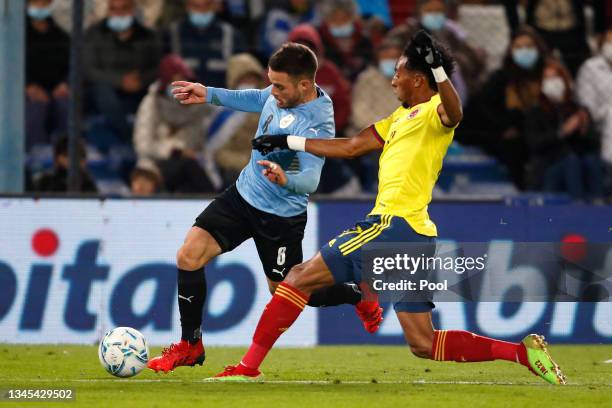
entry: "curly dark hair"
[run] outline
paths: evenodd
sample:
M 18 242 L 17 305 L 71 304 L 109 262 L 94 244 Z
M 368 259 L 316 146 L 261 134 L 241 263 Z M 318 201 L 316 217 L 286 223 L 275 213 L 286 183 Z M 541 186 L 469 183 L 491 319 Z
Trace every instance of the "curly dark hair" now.
M 412 40 L 405 46 L 402 55 L 408 58 L 405 65 L 406 69 L 419 72 L 426 76 L 430 88 L 434 91 L 438 90 L 436 82 L 430 66 L 418 52 L 415 42 Z M 432 37 L 433 46 L 438 49 L 442 57 L 442 66 L 449 77 L 451 76 L 455 69 L 455 60 L 450 51 L 441 43 Z

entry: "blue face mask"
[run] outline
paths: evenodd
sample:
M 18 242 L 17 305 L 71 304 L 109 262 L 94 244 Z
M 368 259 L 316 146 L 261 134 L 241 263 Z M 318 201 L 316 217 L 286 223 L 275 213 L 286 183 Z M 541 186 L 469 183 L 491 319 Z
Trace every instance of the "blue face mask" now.
M 339 26 L 330 26 L 329 28 L 332 35 L 333 36 L 337 38 L 344 38 L 349 37 L 353 34 L 354 30 L 354 26 L 352 22 L 347 24 Z
M 420 22 L 427 30 L 432 31 L 439 31 L 443 29 L 446 21 L 446 17 L 444 13 L 438 12 L 430 12 L 424 14 L 421 18 Z
M 131 16 L 112 16 L 107 19 L 107 24 L 109 29 L 116 32 L 122 32 L 130 28 L 133 23 L 134 17 L 130 15 Z
M 28 6 L 27 11 L 28 16 L 34 20 L 39 21 L 45 20 L 46 19 L 51 16 L 51 8 L 49 7 L 42 7 Z
M 174 94 L 172 92 L 174 88 L 171 84 L 168 84 L 165 92 L 167 97 L 171 99 L 174 99 Z
M 199 28 L 204 28 L 208 26 L 212 21 L 214 17 L 214 12 L 189 12 L 189 18 L 191 23 L 195 26 Z
M 396 61 L 393 59 L 384 59 L 380 61 L 379 62 L 379 68 L 382 73 L 388 78 L 392 78 L 395 74 L 395 69 Z
M 539 54 L 537 48 L 533 47 L 520 47 L 512 50 L 512 58 L 515 64 L 524 69 L 530 69 L 534 67 L 539 58 Z

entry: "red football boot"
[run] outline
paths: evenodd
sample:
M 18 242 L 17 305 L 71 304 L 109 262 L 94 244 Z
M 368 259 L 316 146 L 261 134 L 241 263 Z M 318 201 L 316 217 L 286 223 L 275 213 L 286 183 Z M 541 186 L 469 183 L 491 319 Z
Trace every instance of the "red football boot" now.
M 383 309 L 379 305 L 377 301 L 362 300 L 354 306 L 357 314 L 362 321 L 364 327 L 366 331 L 372 334 L 378 330 L 383 319 Z
M 157 372 L 161 371 L 165 373 L 173 370 L 179 366 L 194 366 L 197 364 L 201 366 L 205 359 L 205 351 L 201 340 L 194 344 L 190 344 L 187 340 L 182 340 L 178 343 L 174 343 L 163 350 L 161 355 L 150 360 L 147 365 L 147 367 Z
M 241 363 L 234 366 L 226 366 L 224 371 L 218 374 L 214 377 L 208 378 L 204 381 L 213 382 L 240 382 L 263 381 L 263 374 L 257 369 L 249 368 L 245 366 Z

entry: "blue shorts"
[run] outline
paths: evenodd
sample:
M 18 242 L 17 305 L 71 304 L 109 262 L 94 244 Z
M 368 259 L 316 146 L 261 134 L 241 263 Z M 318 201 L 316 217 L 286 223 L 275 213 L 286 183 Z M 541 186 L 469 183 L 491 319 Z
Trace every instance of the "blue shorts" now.
M 364 220 L 356 223 L 354 228 L 343 232 L 331 240 L 320 249 L 321 254 L 336 282 L 362 282 L 362 247 L 368 243 L 403 242 L 428 243 L 435 243 L 435 237 L 424 236 L 414 231 L 404 218 L 390 215 L 371 215 Z M 393 305 L 396 312 L 429 312 L 436 306 L 431 302 L 418 302 L 398 302 Z

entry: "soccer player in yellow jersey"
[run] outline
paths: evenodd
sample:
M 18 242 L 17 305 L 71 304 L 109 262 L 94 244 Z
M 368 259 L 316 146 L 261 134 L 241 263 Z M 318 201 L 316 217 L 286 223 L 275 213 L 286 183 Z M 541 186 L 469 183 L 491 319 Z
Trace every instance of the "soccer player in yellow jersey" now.
M 287 135 L 265 135 L 253 140 L 253 147 L 265 153 L 281 148 L 307 152 L 322 156 L 349 158 L 380 149 L 379 190 L 374 208 L 365 220 L 357 223 L 354 229 L 343 232 L 328 243 L 309 261 L 293 267 L 264 310 L 255 332 L 252 344 L 240 363 L 227 369 L 212 380 L 220 381 L 245 381 L 262 378 L 259 366 L 277 339 L 297 319 L 313 292 L 330 286 L 337 282 L 361 281 L 362 262 L 361 254 L 364 244 L 392 242 L 422 243 L 423 247 L 435 248 L 436 226 L 429 218 L 427 208 L 448 147 L 452 141 L 454 130 L 462 118 L 461 102 L 448 76 L 453 70 L 453 60 L 448 51 L 435 42 L 423 31 L 419 31 L 407 46 L 397 62 L 392 85 L 401 105 L 393 114 L 361 132 L 355 137 L 326 140 Z M 431 315 L 434 305 L 428 297 L 393 303 L 410 350 L 418 357 L 444 361 L 470 362 L 502 359 L 523 365 L 552 384 L 564 384 L 565 379 L 558 366 L 552 359 L 541 336 L 529 335 L 521 343 L 510 343 L 459 330 L 434 330 Z M 282 183 L 285 177 L 282 169 L 275 163 L 263 160 L 264 173 L 271 182 Z

